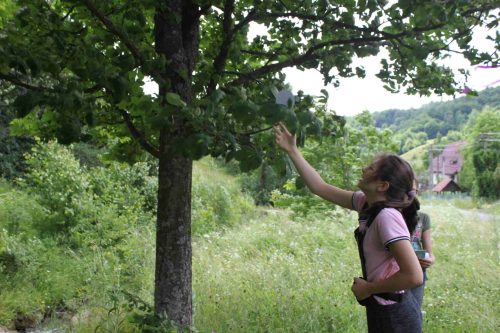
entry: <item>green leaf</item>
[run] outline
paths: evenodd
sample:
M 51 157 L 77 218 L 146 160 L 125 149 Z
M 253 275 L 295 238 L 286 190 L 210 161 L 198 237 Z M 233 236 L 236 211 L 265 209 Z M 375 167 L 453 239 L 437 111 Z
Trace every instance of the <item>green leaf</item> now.
M 305 183 L 302 177 L 298 176 L 297 178 L 296 176 L 295 182 L 295 186 L 297 189 L 301 189 L 305 188 Z
M 321 89 L 320 91 L 324 97 L 326 97 L 328 100 L 329 95 L 328 91 L 325 89 Z
M 415 45 L 417 46 L 414 46 L 413 51 L 415 55 L 417 58 L 422 60 L 426 58 L 428 55 L 429 51 L 425 48 L 419 45 Z
M 321 136 L 322 122 L 318 119 L 316 118 L 307 128 L 306 130 L 307 134 L 312 135 L 319 137 Z
M 312 122 L 314 118 L 314 114 L 311 111 L 307 110 L 306 111 L 298 112 L 296 115 L 300 125 L 306 125 Z
M 236 151 L 234 158 L 239 161 L 240 171 L 247 172 L 253 170 L 257 168 L 261 165 L 262 161 L 262 157 L 254 147 L 248 146 L 242 146 L 240 150 Z
M 170 104 L 181 108 L 186 106 L 186 104 L 177 93 L 167 92 L 166 97 L 167 102 Z
M 429 17 L 428 16 L 428 10 L 425 6 L 421 5 L 415 10 L 414 14 L 415 24 L 417 27 L 421 27 L 426 25 L 428 21 Z
M 17 97 L 13 104 L 14 107 L 16 108 L 18 117 L 23 117 L 27 115 L 36 105 L 38 105 L 42 97 L 42 96 L 39 92 L 33 91 L 28 91 L 28 92 L 24 94 Z
M 176 150 L 185 156 L 195 160 L 199 159 L 205 156 L 209 153 L 209 146 L 212 142 L 212 138 L 205 134 L 201 133 L 196 133 L 182 139 L 179 139 L 176 143 Z
M 241 122 L 245 124 L 252 122 L 256 118 L 259 107 L 255 104 L 249 101 L 240 101 L 230 106 L 228 112 L 233 115 L 236 120 Z
M 281 177 L 284 177 L 286 174 L 286 163 L 284 158 L 276 158 L 272 160 L 270 165 L 276 173 L 277 174 Z
M 218 89 L 214 91 L 210 97 L 210 98 L 214 103 L 218 103 L 225 97 L 225 93 L 222 90 Z
M 266 104 L 265 104 L 260 107 L 259 114 L 263 116 L 267 121 L 267 122 L 271 124 L 275 124 L 281 121 L 284 121 L 287 117 L 287 112 L 289 111 L 287 107 L 283 105 L 274 103 L 268 103 Z
M 402 9 L 404 10 L 410 7 L 411 5 L 411 0 L 399 0 L 398 2 L 398 6 Z
M 113 96 L 113 101 L 118 102 L 124 99 L 129 89 L 128 82 L 124 77 L 118 75 L 113 77 L 109 80 L 109 86 L 111 95 Z

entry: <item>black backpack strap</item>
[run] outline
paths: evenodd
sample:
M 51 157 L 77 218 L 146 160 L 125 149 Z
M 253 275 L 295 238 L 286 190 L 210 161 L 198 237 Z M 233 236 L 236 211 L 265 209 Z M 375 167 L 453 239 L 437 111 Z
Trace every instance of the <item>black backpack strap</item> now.
M 366 231 L 370 226 L 373 222 L 376 217 L 385 206 L 381 204 L 377 204 L 372 207 L 368 207 L 366 202 L 359 214 L 358 219 L 360 223 L 366 221 L 366 227 L 364 232 L 360 232 L 359 227 L 354 231 L 354 236 L 356 240 L 363 274 L 363 278 L 365 279 L 367 278 L 366 267 L 366 263 L 363 250 L 363 243 Z
M 372 207 L 368 207 L 366 203 L 363 208 L 359 214 L 359 223 L 366 221 L 366 227 L 364 232 L 359 231 L 359 227 L 355 229 L 354 234 L 357 244 L 361 265 L 363 275 L 363 279 L 367 280 L 366 261 L 363 249 L 363 244 L 366 232 L 382 209 L 387 207 L 382 204 L 377 204 Z M 402 294 L 394 293 L 380 293 L 372 295 L 367 299 L 363 300 L 358 300 L 359 303 L 364 306 L 369 305 L 372 298 L 372 296 L 377 296 L 387 300 L 398 302 L 402 301 Z

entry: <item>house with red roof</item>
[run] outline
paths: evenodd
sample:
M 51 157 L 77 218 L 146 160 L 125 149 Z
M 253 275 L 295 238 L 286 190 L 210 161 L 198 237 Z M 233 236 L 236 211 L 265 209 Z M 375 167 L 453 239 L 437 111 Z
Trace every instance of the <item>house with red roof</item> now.
M 432 186 L 437 185 L 441 180 L 441 182 L 448 179 L 452 181 L 458 186 L 458 175 L 462 167 L 463 163 L 460 153 L 461 148 L 465 145 L 466 141 L 459 141 L 446 145 L 440 154 L 432 159 L 429 169 L 432 176 Z
M 445 192 L 461 192 L 462 190 L 459 185 L 449 178 L 445 178 L 435 186 L 432 190 L 432 192 L 436 192 L 440 193 Z

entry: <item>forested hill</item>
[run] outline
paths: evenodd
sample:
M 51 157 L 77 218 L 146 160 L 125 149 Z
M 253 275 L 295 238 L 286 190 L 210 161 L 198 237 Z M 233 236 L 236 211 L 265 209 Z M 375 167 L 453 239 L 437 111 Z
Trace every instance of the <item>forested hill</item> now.
M 394 109 L 378 112 L 372 114 L 378 128 L 388 127 L 395 132 L 405 132 L 410 129 L 413 132 L 426 132 L 429 139 L 436 138 L 439 132 L 443 137 L 451 130 L 461 130 L 467 121 L 470 113 L 474 110 L 481 110 L 487 105 L 494 108 L 500 107 L 500 87 L 484 89 L 478 93 L 478 96 L 464 96 L 451 101 L 443 102 L 435 102 L 425 105 L 420 108 L 406 110 Z

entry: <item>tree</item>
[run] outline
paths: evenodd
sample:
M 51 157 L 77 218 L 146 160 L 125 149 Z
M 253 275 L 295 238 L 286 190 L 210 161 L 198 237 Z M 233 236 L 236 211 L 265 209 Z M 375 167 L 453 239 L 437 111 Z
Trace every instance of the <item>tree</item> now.
M 472 190 L 472 194 L 476 197 L 481 197 L 495 199 L 499 199 L 500 193 L 500 109 L 485 108 L 482 112 L 474 111 L 466 127 L 467 139 L 468 143 L 463 153 L 464 157 L 464 172 L 460 174 L 461 179 L 466 187 Z
M 397 91 L 404 88 L 409 94 L 452 93 L 458 88 L 450 69 L 435 62 L 451 52 L 460 52 L 473 63 L 497 64 L 497 55 L 480 52 L 470 44 L 473 26 L 496 28 L 495 1 L 349 1 L 261 1 L 257 0 L 195 1 L 112 0 L 97 2 L 93 0 L 11 0 L 16 13 L 5 21 L 0 39 L 0 78 L 16 86 L 23 95 L 13 101 L 19 116 L 37 125 L 30 126 L 44 136 L 55 136 L 63 143 L 97 137 L 105 130 L 122 136 L 125 128 L 144 150 L 159 160 L 155 308 L 157 312 L 165 312 L 179 325 L 185 327 L 191 325 L 191 250 L 190 217 L 192 160 L 208 154 L 239 160 L 243 171 L 257 168 L 263 159 L 277 157 L 268 128 L 278 121 L 285 121 L 301 140 L 309 133 L 319 135 L 340 119 L 322 120 L 308 109 L 314 101 L 305 95 L 286 105 L 277 105 L 271 93 L 283 86 L 282 69 L 292 66 L 319 69 L 326 83 L 338 84 L 338 77 L 364 76 L 364 68 L 351 66 L 353 58 L 375 55 L 383 48 L 389 50 L 389 58 L 381 61 L 382 69 L 378 75 L 388 90 Z M 159 96 L 147 96 L 142 89 L 143 80 L 148 77 L 159 85 Z M 266 27 L 267 34 L 250 37 L 252 23 Z

